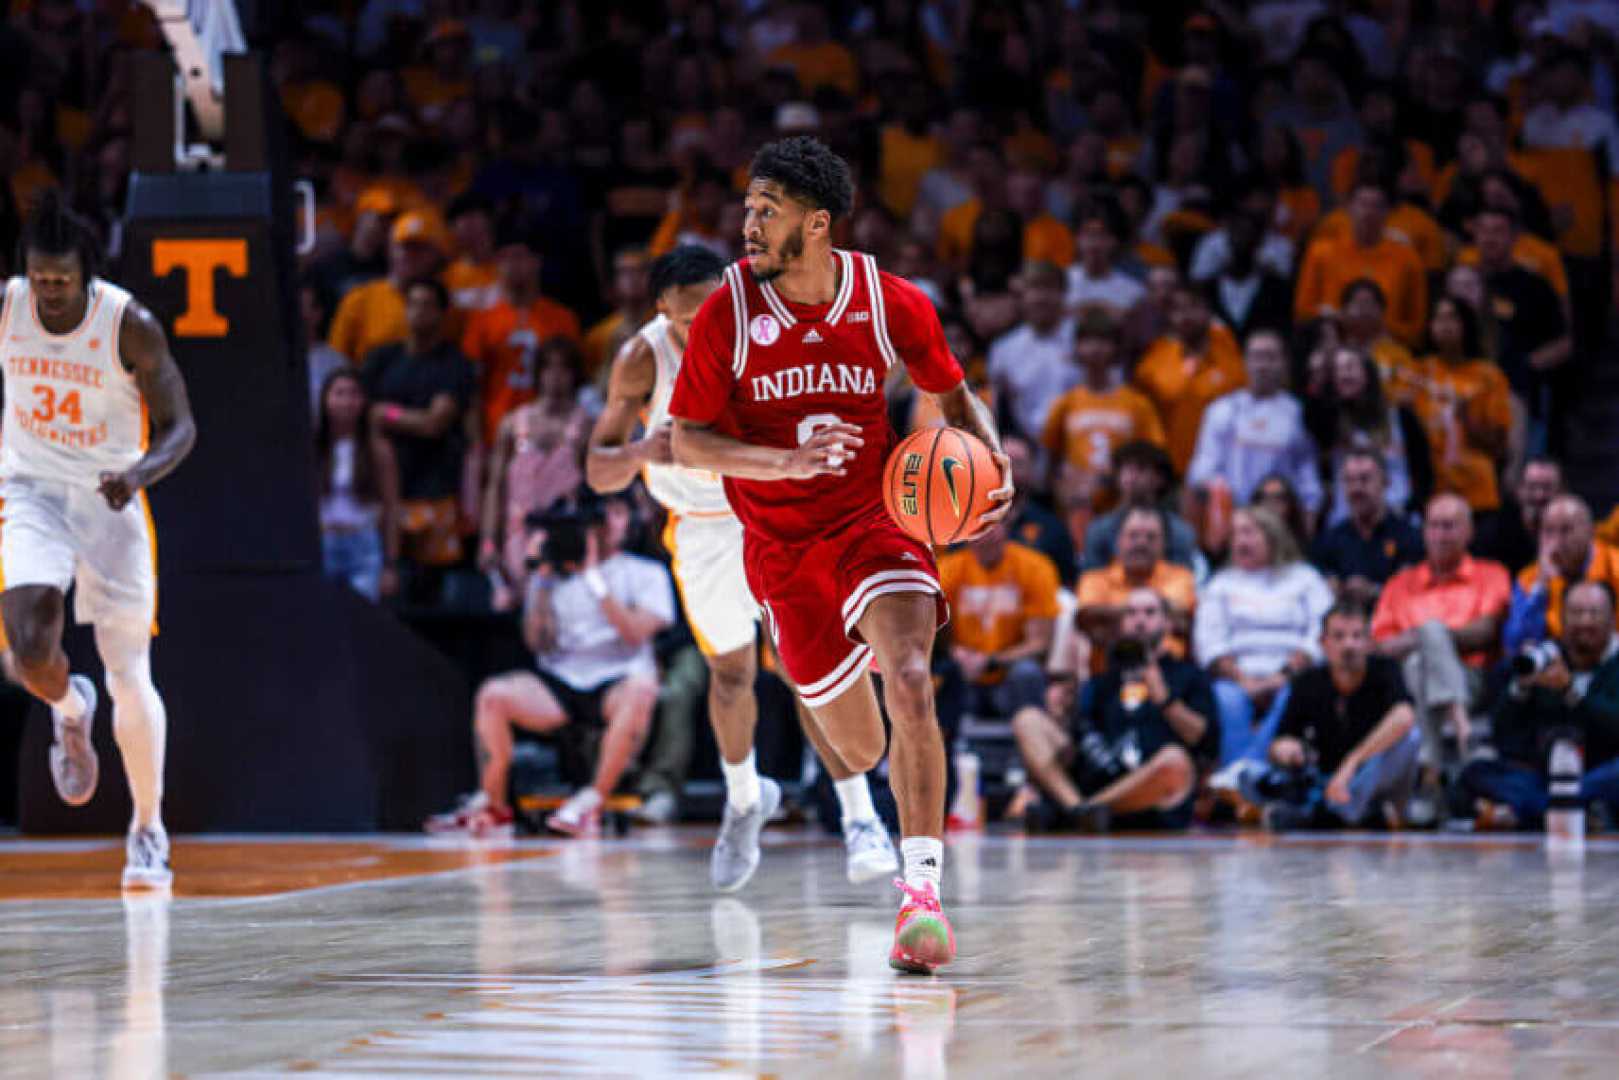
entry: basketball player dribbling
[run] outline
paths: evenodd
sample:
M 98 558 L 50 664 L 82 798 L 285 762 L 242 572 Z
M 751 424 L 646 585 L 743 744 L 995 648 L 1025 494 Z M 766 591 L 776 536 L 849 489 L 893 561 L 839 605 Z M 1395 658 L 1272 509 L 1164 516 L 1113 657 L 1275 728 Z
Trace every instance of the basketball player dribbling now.
M 852 207 L 853 185 L 847 163 L 814 138 L 795 137 L 768 144 L 754 158 L 745 200 L 744 240 L 747 258 L 727 269 L 724 282 L 702 305 L 693 323 L 670 410 L 675 419 L 673 453 L 676 463 L 723 474 L 730 503 L 743 523 L 746 572 L 788 673 L 838 756 L 856 772 L 872 769 L 885 751 L 884 727 L 868 669 L 875 658 L 892 731 L 890 778 L 900 810 L 904 875 L 891 967 L 925 974 L 954 959 L 955 938 L 939 902 L 947 761 L 934 706 L 929 660 L 936 631 L 948 614 L 930 547 L 903 534 L 884 510 L 881 487 L 886 454 L 895 441 L 882 388 L 889 367 L 903 361 L 917 389 L 932 396 L 947 424 L 971 431 L 992 448 L 1002 476 L 983 525 L 1004 519 L 1012 497 L 1011 472 L 989 412 L 968 389 L 930 301 L 910 283 L 879 271 L 872 257 L 833 248 L 830 227 Z
M 591 436 L 586 476 L 600 493 L 624 489 L 640 471 L 651 495 L 670 511 L 665 537 L 689 623 L 710 670 L 708 704 L 727 794 L 720 835 L 711 858 L 711 882 L 720 891 L 736 891 L 748 882 L 760 861 L 759 833 L 781 802 L 778 783 L 757 773 L 754 749 L 757 704 L 753 694 L 756 666 L 758 605 L 750 591 L 743 567 L 743 531 L 717 475 L 672 464 L 668 411 L 690 327 L 701 305 L 719 285 L 727 264 L 707 248 L 686 244 L 657 259 L 651 266 L 651 291 L 659 313 L 625 344 L 614 359 L 606 405 Z M 830 748 L 810 717 L 803 727 L 829 772 L 841 806 L 848 879 L 857 884 L 893 873 L 899 866 L 892 844 L 875 810 L 866 777 L 847 768 Z M 629 441 L 645 409 L 645 437 Z
M 134 804 L 122 881 L 125 888 L 161 888 L 170 885 L 169 844 L 160 814 L 167 717 L 150 672 L 150 647 L 156 612 L 155 535 L 143 490 L 173 471 L 193 448 L 195 429 L 184 384 L 158 321 L 125 290 L 96 276 L 97 252 L 90 228 L 60 204 L 54 192 L 44 195 L 25 222 L 18 252 L 26 274 L 7 281 L 0 313 L 0 369 L 3 373 L 4 418 L 0 428 L 0 471 L 5 507 L 0 539 L 4 584 L 0 605 L 17 680 L 52 709 L 51 774 L 60 798 L 73 807 L 88 803 L 98 785 L 99 763 L 91 739 L 98 694 L 90 677 L 71 674 L 62 643 L 67 589 L 74 584 L 74 617 L 92 625 L 113 703 L 114 729 Z

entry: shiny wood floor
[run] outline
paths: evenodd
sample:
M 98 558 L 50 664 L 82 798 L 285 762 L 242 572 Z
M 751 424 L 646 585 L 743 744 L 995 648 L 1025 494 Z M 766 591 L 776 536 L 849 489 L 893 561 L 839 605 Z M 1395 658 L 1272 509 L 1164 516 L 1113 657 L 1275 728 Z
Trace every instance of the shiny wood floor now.
M 1593 841 L 1582 858 L 1550 857 L 1535 838 L 1358 837 L 1272 841 L 1252 836 L 1028 840 L 995 834 L 951 841 L 946 860 L 946 900 L 959 934 L 960 962 L 936 979 L 896 977 L 885 965 L 896 899 L 891 888 L 847 886 L 840 847 L 810 832 L 772 832 L 760 875 L 736 898 L 717 898 L 706 888 L 706 831 L 681 830 L 614 841 L 471 848 L 404 838 L 194 840 L 177 845 L 175 896 L 103 900 L 122 858 L 115 841 L 1 841 L 0 1077 L 324 1074 L 348 1076 L 683 1076 L 1612 1077 L 1619 1073 L 1619 842 Z

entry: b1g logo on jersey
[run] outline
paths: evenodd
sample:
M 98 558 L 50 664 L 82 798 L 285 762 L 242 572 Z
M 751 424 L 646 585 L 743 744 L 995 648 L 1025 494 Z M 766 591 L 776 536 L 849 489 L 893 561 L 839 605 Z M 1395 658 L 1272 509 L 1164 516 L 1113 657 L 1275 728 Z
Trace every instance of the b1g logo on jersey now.
M 751 320 L 749 330 L 752 341 L 761 346 L 768 346 L 776 342 L 781 337 L 781 326 L 775 317 L 769 314 L 761 314 L 756 316 Z

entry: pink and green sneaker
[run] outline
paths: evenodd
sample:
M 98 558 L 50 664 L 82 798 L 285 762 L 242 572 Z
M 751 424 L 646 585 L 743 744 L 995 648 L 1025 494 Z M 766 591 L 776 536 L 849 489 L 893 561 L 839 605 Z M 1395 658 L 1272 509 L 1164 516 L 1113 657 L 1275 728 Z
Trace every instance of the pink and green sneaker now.
M 931 974 L 954 959 L 956 950 L 952 928 L 943 911 L 933 886 L 913 887 L 896 878 L 894 884 L 905 894 L 905 900 L 897 916 L 895 941 L 888 960 L 893 969 L 912 974 Z

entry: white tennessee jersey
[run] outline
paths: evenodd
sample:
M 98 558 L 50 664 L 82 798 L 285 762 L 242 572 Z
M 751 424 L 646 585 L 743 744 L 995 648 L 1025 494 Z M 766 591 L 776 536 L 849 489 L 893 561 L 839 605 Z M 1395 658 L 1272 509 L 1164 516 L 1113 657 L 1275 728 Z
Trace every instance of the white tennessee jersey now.
M 87 282 L 88 302 L 85 318 L 75 330 L 59 335 L 48 333 L 40 323 L 27 278 L 14 276 L 6 285 L 3 315 L 0 319 L 0 364 L 4 385 L 4 419 L 0 426 L 0 479 L 29 478 L 96 487 L 103 472 L 123 472 L 142 458 L 147 440 L 147 418 L 138 386 L 119 358 L 119 340 L 123 315 L 132 294 L 97 277 Z
M 644 467 L 644 479 L 650 494 L 675 515 L 732 515 L 720 474 L 676 465 L 649 464 Z M 655 357 L 656 379 L 645 422 L 646 430 L 651 431 L 669 420 L 668 410 L 683 357 L 668 333 L 669 320 L 660 314 L 639 330 L 638 334 L 651 348 Z

